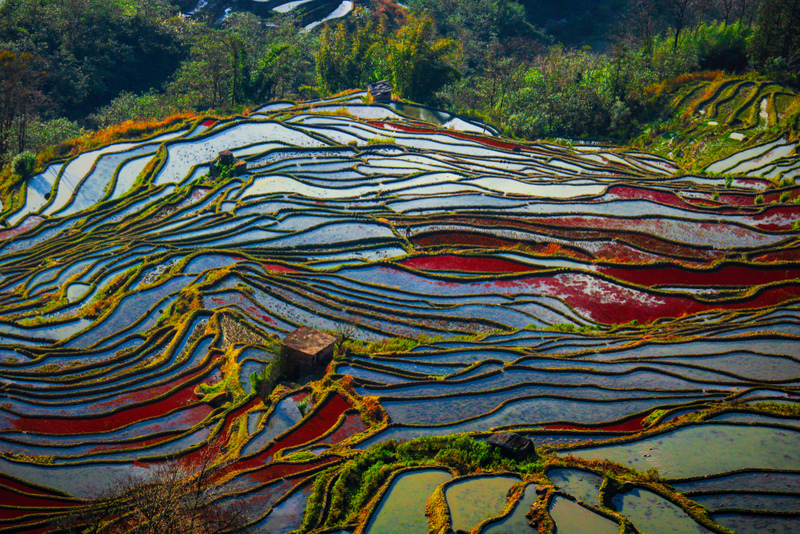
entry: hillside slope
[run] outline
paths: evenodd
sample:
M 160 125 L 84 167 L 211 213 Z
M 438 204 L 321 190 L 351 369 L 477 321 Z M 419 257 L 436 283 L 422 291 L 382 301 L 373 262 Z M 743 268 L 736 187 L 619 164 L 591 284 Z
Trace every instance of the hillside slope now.
M 634 141 L 634 145 L 674 159 L 681 168 L 693 171 L 703 171 L 713 162 L 746 148 L 781 137 L 796 140 L 800 134 L 800 96 L 795 88 L 766 79 L 757 78 L 733 77 L 713 72 L 680 77 L 650 89 L 655 118 L 651 125 L 645 126 L 647 133 Z

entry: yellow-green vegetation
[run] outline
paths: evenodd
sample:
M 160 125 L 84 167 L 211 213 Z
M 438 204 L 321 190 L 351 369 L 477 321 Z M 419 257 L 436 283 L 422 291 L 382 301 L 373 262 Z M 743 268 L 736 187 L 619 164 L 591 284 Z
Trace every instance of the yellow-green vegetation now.
M 439 486 L 429 498 L 426 503 L 425 515 L 429 518 L 429 523 L 432 527 L 431 530 L 435 532 L 448 532 L 452 530 L 450 522 L 450 515 L 448 514 L 445 495 L 443 487 Z
M 558 323 L 540 329 L 540 330 L 547 331 L 567 333 L 581 333 L 583 334 L 596 333 L 600 331 L 599 327 L 595 325 L 590 325 L 578 326 L 572 323 Z M 532 325 L 531 327 L 525 327 L 532 330 L 536 330 L 536 327 Z
M 753 408 L 779 415 L 783 415 L 792 417 L 796 417 L 800 416 L 800 404 L 796 403 L 780 403 L 772 401 L 766 401 L 752 404 Z
M 33 456 L 9 452 L 5 452 L 1 455 L 9 459 L 20 462 L 25 462 L 43 465 L 50 465 L 54 463 L 54 456 Z
M 83 316 L 87 318 L 96 318 L 103 314 L 106 310 L 113 308 L 115 304 L 122 295 L 122 289 L 127 286 L 136 271 L 136 268 L 132 268 L 127 271 L 119 275 L 97 293 L 92 301 L 83 313 Z
M 10 165 L 0 168 L 0 202 L 2 202 L 3 210 L 8 213 L 12 213 L 22 207 L 25 200 L 23 188 L 25 181 L 25 177 L 13 172 Z
M 367 146 L 382 144 L 392 144 L 396 143 L 396 139 L 389 137 L 376 137 L 368 139 Z
M 347 401 L 347 403 L 360 413 L 362 421 L 370 427 L 381 426 L 388 422 L 388 414 L 375 397 L 357 395 L 352 386 L 353 379 L 349 376 L 333 378 L 337 376 L 329 373 L 322 380 L 310 384 L 312 390 L 311 399 L 312 405 L 317 405 L 329 394 L 335 392 Z M 278 385 L 270 396 L 270 400 L 276 400 L 278 391 L 282 395 L 291 391 L 282 385 Z
M 392 353 L 399 352 L 407 352 L 420 345 L 421 345 L 439 340 L 424 335 L 417 338 L 396 337 L 380 339 L 375 341 L 351 340 L 346 341 L 342 344 L 343 349 L 349 349 L 357 353 L 370 354 Z
M 282 376 L 284 371 L 284 360 L 279 349 L 273 348 L 274 359 L 265 364 L 261 373 L 254 371 L 249 378 L 253 391 L 257 392 L 262 399 L 266 399 L 270 397 L 275 390 L 275 387 Z
M 641 421 L 641 427 L 645 428 L 649 427 L 656 423 L 661 417 L 667 413 L 667 411 L 658 409 L 649 414 L 645 419 Z
M 26 317 L 20 321 L 20 324 L 32 325 L 41 323 L 45 320 L 41 316 L 69 303 L 64 293 L 64 290 L 41 294 L 39 298 L 39 302 L 43 303 L 41 307 L 25 313 Z
M 172 325 L 180 323 L 186 315 L 194 311 L 202 308 L 202 297 L 197 287 L 190 286 L 182 290 L 175 301 L 162 313 L 157 322 L 157 327 Z
M 491 330 L 489 331 L 447 337 L 441 336 L 430 336 L 423 334 L 416 337 L 397 337 L 385 338 L 374 341 L 367 341 L 352 339 L 346 339 L 341 346 L 342 352 L 348 349 L 354 352 L 365 354 L 385 354 L 392 353 L 407 352 L 419 346 L 444 341 L 479 341 L 484 339 L 489 336 L 509 332 L 501 330 Z
M 679 76 L 648 88 L 649 103 L 658 117 L 642 135 L 632 141 L 632 145 L 673 159 L 685 172 L 700 172 L 713 162 L 753 145 L 782 136 L 796 139 L 799 133 L 800 95 L 794 88 L 754 74 L 743 76 L 731 76 L 721 72 L 700 72 Z M 731 132 L 745 135 L 745 141 L 739 141 L 730 137 Z
M 315 479 L 312 493 L 308 499 L 302 526 L 300 532 L 307 532 L 313 529 L 319 518 L 325 504 L 327 494 L 329 493 L 330 487 L 337 479 L 334 475 L 338 472 L 339 467 L 334 467 L 326 470 L 319 474 Z
M 246 396 L 245 392 L 238 378 L 238 365 L 236 356 L 238 351 L 230 351 L 222 361 L 221 368 L 223 379 L 215 384 L 209 385 L 202 383 L 198 385 L 197 390 L 203 397 L 204 401 L 210 400 L 222 393 L 227 393 L 229 400 L 238 401 Z M 245 436 L 248 435 L 245 428 Z

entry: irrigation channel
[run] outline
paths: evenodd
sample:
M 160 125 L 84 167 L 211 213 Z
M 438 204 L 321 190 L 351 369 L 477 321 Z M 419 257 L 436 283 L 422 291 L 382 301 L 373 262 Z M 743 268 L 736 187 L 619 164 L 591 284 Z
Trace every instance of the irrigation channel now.
M 163 465 L 212 457 L 214 501 L 246 503 L 244 520 L 256 532 L 485 532 L 800 532 L 800 239 L 800 188 L 764 177 L 768 169 L 795 168 L 796 148 L 783 139 L 727 157 L 702 176 L 684 175 L 667 159 L 599 144 L 514 142 L 484 124 L 411 104 L 366 105 L 364 92 L 313 103 L 274 102 L 244 118 L 207 118 L 155 136 L 114 144 L 53 163 L 27 181 L 25 200 L 0 229 L 0 532 L 41 533 L 129 475 L 146 477 Z M 339 514 L 336 494 L 341 470 L 372 449 L 420 438 L 466 434 L 480 441 L 504 429 L 532 438 L 542 459 L 535 469 L 500 472 L 462 472 L 443 461 L 392 469 L 365 499 L 356 515 Z M 259 374 L 273 358 L 272 343 L 303 325 L 352 338 L 319 381 L 281 385 L 267 398 L 257 394 Z M 239 176 L 209 177 L 210 164 L 223 149 L 247 163 Z M 384 353 L 366 349 L 397 337 L 413 340 Z

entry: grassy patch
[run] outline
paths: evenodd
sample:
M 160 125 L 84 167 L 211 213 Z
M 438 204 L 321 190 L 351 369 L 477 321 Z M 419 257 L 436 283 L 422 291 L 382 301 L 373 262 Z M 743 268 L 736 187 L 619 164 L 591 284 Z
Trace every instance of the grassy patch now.
M 780 403 L 772 401 L 765 401 L 752 404 L 752 407 L 757 409 L 779 415 L 782 415 L 794 417 L 800 417 L 800 403 Z
M 345 463 L 341 468 L 323 473 L 315 482 L 315 493 L 310 502 L 315 503 L 322 500 L 318 493 L 330 486 L 330 511 L 323 526 L 345 525 L 361 520 L 369 505 L 394 472 L 407 467 L 446 467 L 460 475 L 481 472 L 516 472 L 524 475 L 543 472 L 545 463 L 542 459 L 529 459 L 515 460 L 504 457 L 496 448 L 483 441 L 476 440 L 469 436 L 457 435 L 418 438 L 398 444 L 394 440 L 374 446 Z
M 645 418 L 645 419 L 641 421 L 641 427 L 646 428 L 652 426 L 657 420 L 667 413 L 667 410 L 656 409 Z
M 118 294 L 129 282 L 136 272 L 136 268 L 132 268 L 116 277 L 100 291 L 96 294 L 93 300 L 82 314 L 87 318 L 96 318 L 103 314 L 106 310 L 113 308 L 117 300 L 122 294 Z
M 363 354 L 382 354 L 407 352 L 419 346 L 434 343 L 446 341 L 479 341 L 493 335 L 503 334 L 509 332 L 502 330 L 492 330 L 484 332 L 446 337 L 444 336 L 430 336 L 423 334 L 416 337 L 395 337 L 372 341 L 368 341 L 348 339 L 343 342 L 341 348 L 343 353 L 346 349 Z

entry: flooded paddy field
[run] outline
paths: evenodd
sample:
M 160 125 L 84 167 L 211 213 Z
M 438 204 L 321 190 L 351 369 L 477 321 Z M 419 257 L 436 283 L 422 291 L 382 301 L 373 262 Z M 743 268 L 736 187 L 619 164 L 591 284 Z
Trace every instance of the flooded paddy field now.
M 0 533 L 50 533 L 101 508 L 122 480 L 150 482 L 174 466 L 200 489 L 210 509 L 243 510 L 226 530 L 272 533 L 509 532 L 796 532 L 800 527 L 800 211 L 795 185 L 770 181 L 766 167 L 792 167 L 798 148 L 784 139 L 748 147 L 711 165 L 708 177 L 684 176 L 670 160 L 606 145 L 514 141 L 476 121 L 409 103 L 368 104 L 361 92 L 313 103 L 273 102 L 247 116 L 183 124 L 155 136 L 111 145 L 52 163 L 27 180 L 25 202 L 3 213 L 0 234 Z M 315 374 L 268 381 L 266 369 L 280 359 L 280 340 L 303 325 L 336 337 L 335 357 Z M 322 19 L 346 14 L 352 3 L 264 1 L 267 9 L 304 9 Z M 537 453 L 518 457 L 494 447 L 489 438 L 505 431 L 533 440 Z M 241 163 L 212 176 L 209 171 L 222 150 L 230 150 Z M 99 519 L 104 529 L 126 514 Z

